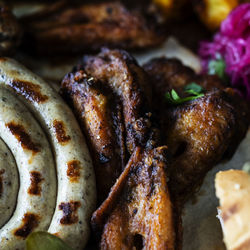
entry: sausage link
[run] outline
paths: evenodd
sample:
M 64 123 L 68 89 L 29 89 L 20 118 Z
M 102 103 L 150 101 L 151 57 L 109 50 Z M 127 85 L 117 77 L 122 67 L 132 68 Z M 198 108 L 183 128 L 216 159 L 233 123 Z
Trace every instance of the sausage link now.
M 9 220 L 15 208 L 16 204 L 17 197 L 19 184 L 18 172 L 14 157 L 13 156 L 11 152 L 3 141 L 0 138 L 0 216 L 0 228 Z
M 56 176 L 52 153 L 48 142 L 44 133 L 28 109 L 12 94 L 6 89 L 0 88 L 0 136 L 6 143 L 15 157 L 20 175 L 20 186 L 16 208 L 14 213 L 10 220 L 0 229 L 0 241 L 1 249 L 7 250 L 20 249 L 24 249 L 25 239 L 33 230 L 47 230 L 49 226 L 55 208 L 56 198 Z
M 64 240 L 75 249 L 82 249 L 87 242 L 90 232 L 89 222 L 92 213 L 95 208 L 96 198 L 96 193 L 95 178 L 91 158 L 82 134 L 73 114 L 69 108 L 55 91 L 44 81 L 40 78 L 12 59 L 6 58 L 0 58 L 0 84 L 5 85 L 13 92 L 19 96 L 32 112 L 47 133 L 53 147 L 57 169 L 58 190 L 56 207 L 49 230 L 49 232 L 55 234 Z

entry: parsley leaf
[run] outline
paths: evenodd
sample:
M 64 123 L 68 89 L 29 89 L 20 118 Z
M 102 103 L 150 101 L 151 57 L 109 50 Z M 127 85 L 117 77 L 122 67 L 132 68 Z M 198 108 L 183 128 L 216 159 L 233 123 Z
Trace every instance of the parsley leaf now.
M 204 93 L 204 89 L 199 85 L 193 82 L 184 87 L 185 94 L 186 93 L 193 95 L 191 96 L 181 98 L 175 90 L 173 89 L 169 92 L 166 93 L 165 96 L 167 102 L 172 105 L 178 105 L 188 101 L 194 100 L 203 96 L 204 96 L 203 91 Z
M 208 74 L 212 75 L 216 74 L 218 76 L 224 81 L 228 80 L 227 79 L 227 77 L 225 73 L 226 64 L 224 60 L 219 56 L 218 55 L 217 59 L 211 60 L 208 65 Z
M 202 87 L 196 83 L 195 82 L 191 82 L 191 83 L 185 86 L 184 88 L 185 92 L 193 95 L 198 95 L 202 93 L 204 93 L 204 91 L 203 87 Z

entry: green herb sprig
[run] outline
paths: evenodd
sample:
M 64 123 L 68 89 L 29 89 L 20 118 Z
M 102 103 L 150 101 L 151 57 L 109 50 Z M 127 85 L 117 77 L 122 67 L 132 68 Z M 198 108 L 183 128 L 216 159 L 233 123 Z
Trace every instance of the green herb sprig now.
M 220 54 L 217 54 L 215 59 L 209 61 L 208 66 L 208 74 L 212 75 L 216 75 L 224 82 L 228 82 L 228 77 L 225 72 L 226 66 L 225 60 L 222 58 Z
M 175 90 L 173 89 L 169 92 L 166 93 L 165 96 L 167 102 L 172 105 L 178 105 L 184 103 L 188 101 L 194 100 L 203 96 L 204 96 L 204 90 L 201 86 L 194 82 L 192 82 L 184 87 L 184 92 L 189 94 L 192 95 L 187 97 L 181 98 Z

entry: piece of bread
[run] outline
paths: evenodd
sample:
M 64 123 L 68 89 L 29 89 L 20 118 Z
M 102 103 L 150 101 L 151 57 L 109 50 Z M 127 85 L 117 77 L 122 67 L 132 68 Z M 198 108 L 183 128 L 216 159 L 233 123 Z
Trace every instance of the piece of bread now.
M 238 170 L 230 170 L 228 171 L 222 171 L 217 173 L 215 181 L 216 195 L 220 199 L 219 216 L 222 226 L 224 237 L 224 241 L 228 249 L 233 250 L 250 250 L 250 175 L 244 171 Z

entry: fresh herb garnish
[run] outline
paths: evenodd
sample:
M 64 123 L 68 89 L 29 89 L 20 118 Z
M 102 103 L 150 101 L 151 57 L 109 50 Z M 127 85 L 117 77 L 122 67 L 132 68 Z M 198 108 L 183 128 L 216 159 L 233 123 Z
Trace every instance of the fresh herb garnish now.
M 195 82 L 191 82 L 191 83 L 185 86 L 184 89 L 185 92 L 190 94 L 197 95 L 204 93 L 204 91 L 203 87 L 202 87 L 196 83 Z
M 171 91 L 172 92 L 167 92 L 165 95 L 166 100 L 169 104 L 174 105 L 178 105 L 188 101 L 194 100 L 203 96 L 204 96 L 204 89 L 199 85 L 193 82 L 184 87 L 184 92 L 193 95 L 187 97 L 181 98 L 178 94 L 173 88 Z
M 218 54 L 216 55 L 216 59 L 210 61 L 208 65 L 208 74 L 213 75 L 215 74 L 224 81 L 228 80 L 227 79 L 227 76 L 225 72 L 226 66 L 226 64 L 223 58 Z
M 53 235 L 46 232 L 34 232 L 30 234 L 26 240 L 26 250 L 72 250 L 72 248 L 68 246 L 68 245 L 59 238 Z

